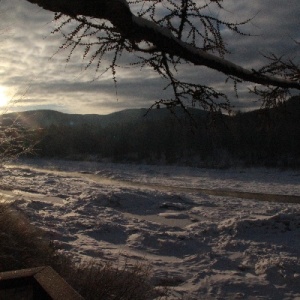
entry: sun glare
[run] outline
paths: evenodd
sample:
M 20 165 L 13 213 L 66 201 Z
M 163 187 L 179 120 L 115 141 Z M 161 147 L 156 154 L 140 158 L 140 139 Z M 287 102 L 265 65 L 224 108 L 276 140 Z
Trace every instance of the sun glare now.
M 9 98 L 7 94 L 6 89 L 2 86 L 0 86 L 0 107 L 3 107 L 7 105 L 9 101 Z

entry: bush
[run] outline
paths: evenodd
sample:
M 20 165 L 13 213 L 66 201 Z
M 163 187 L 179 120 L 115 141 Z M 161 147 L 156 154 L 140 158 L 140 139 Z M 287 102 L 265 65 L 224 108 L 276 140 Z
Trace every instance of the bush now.
M 51 242 L 45 237 L 45 233 L 31 225 L 24 215 L 17 211 L 7 204 L 0 204 L 0 272 L 42 266 L 49 265 L 55 270 L 86 299 L 129 300 L 144 300 L 157 298 L 161 295 L 150 282 L 150 270 L 148 266 L 140 264 L 136 264 L 132 267 L 125 263 L 121 268 L 114 268 L 110 263 L 100 263 L 93 261 L 76 265 L 71 258 L 57 251 Z
M 48 265 L 55 265 L 56 269 L 61 264 L 62 256 L 57 255 L 54 248 L 50 247 L 49 242 L 45 239 L 42 231 L 32 226 L 24 216 L 6 204 L 2 204 L 0 207 L 0 271 L 4 271 Z
M 126 300 L 153 299 L 157 297 L 158 293 L 150 283 L 150 276 L 149 269 L 146 265 L 137 264 L 130 268 L 126 263 L 120 268 L 114 268 L 110 263 L 102 264 L 98 264 L 92 261 L 81 265 L 76 271 L 70 279 L 71 285 L 76 285 L 78 292 L 83 295 L 88 299 L 121 299 Z

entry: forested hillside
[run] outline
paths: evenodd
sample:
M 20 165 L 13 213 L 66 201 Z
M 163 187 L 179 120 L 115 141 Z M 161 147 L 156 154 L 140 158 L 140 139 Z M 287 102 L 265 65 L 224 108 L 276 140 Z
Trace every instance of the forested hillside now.
M 55 157 L 77 159 L 108 159 L 114 161 L 128 161 L 152 163 L 176 163 L 202 166 L 227 167 L 233 165 L 259 166 L 300 167 L 300 104 L 299 97 L 294 97 L 284 104 L 270 110 L 261 110 L 245 113 L 238 113 L 234 116 L 228 117 L 220 113 L 210 114 L 194 109 L 190 111 L 194 117 L 195 123 L 193 127 L 183 112 L 177 111 L 177 118 L 165 109 L 153 110 L 145 116 L 146 110 L 128 110 L 105 116 L 89 115 L 84 116 L 64 114 L 52 111 L 44 111 L 26 112 L 19 114 L 18 124 L 36 130 L 34 139 L 37 143 L 35 156 L 44 157 Z M 3 123 L 7 125 L 16 115 L 5 116 Z

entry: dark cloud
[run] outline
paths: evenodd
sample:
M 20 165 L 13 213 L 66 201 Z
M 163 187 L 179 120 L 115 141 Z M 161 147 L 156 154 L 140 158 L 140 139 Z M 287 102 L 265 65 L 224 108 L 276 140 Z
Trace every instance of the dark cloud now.
M 42 108 L 50 108 L 73 113 L 106 113 L 127 108 L 149 107 L 156 100 L 170 96 L 168 91 L 163 90 L 166 83 L 151 70 L 135 68 L 119 68 L 117 75 L 117 91 L 109 72 L 98 77 L 108 64 L 104 63 L 99 73 L 95 74 L 95 69 L 83 70 L 87 62 L 82 60 L 82 52 L 75 52 L 70 62 L 66 63 L 68 50 L 54 55 L 63 41 L 60 36 L 50 34 L 54 27 L 52 20 L 54 15 L 24 0 L 0 0 L 0 9 L 2 13 L 0 27 L 2 31 L 0 53 L 0 84 L 11 89 L 11 95 L 17 94 L 17 99 L 14 110 Z M 227 43 L 232 53 L 226 57 L 245 67 L 258 68 L 266 63 L 261 54 L 267 54 L 271 52 L 289 57 L 296 57 L 299 63 L 300 47 L 295 44 L 292 39 L 300 41 L 299 20 L 300 9 L 299 0 L 290 0 L 286 2 L 279 0 L 250 1 L 242 0 L 237 1 L 227 0 L 224 4 L 226 11 L 216 11 L 216 16 L 221 17 L 228 21 L 241 21 L 254 17 L 251 21 L 242 28 L 246 32 L 252 33 L 253 36 L 239 36 L 228 31 L 223 32 Z M 186 65 L 180 69 L 179 75 L 183 80 L 215 86 L 219 90 L 227 92 L 233 96 L 233 89 L 232 85 L 225 84 L 226 76 L 212 71 L 206 68 Z M 240 99 L 233 99 L 233 103 L 239 108 L 248 109 L 255 106 L 248 92 L 248 84 L 242 84 L 240 88 Z M 122 61 L 123 65 L 133 61 L 132 57 L 125 56 Z

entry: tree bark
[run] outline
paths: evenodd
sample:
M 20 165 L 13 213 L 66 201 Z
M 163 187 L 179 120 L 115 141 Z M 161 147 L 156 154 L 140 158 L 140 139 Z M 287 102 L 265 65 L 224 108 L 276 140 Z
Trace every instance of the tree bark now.
M 181 58 L 195 65 L 202 65 L 228 75 L 236 77 L 242 80 L 264 85 L 268 85 L 277 86 L 283 88 L 292 88 L 300 90 L 300 82 L 287 80 L 271 76 L 267 76 L 253 70 L 248 70 L 232 62 L 206 52 L 198 48 L 192 46 L 176 38 L 167 28 L 161 27 L 151 21 L 133 15 L 126 1 L 126 0 L 30 0 L 25 0 L 38 5 L 47 10 L 54 12 L 62 13 L 69 16 L 74 16 L 81 15 L 110 21 L 125 38 L 137 41 L 143 40 L 152 43 L 158 50 Z

